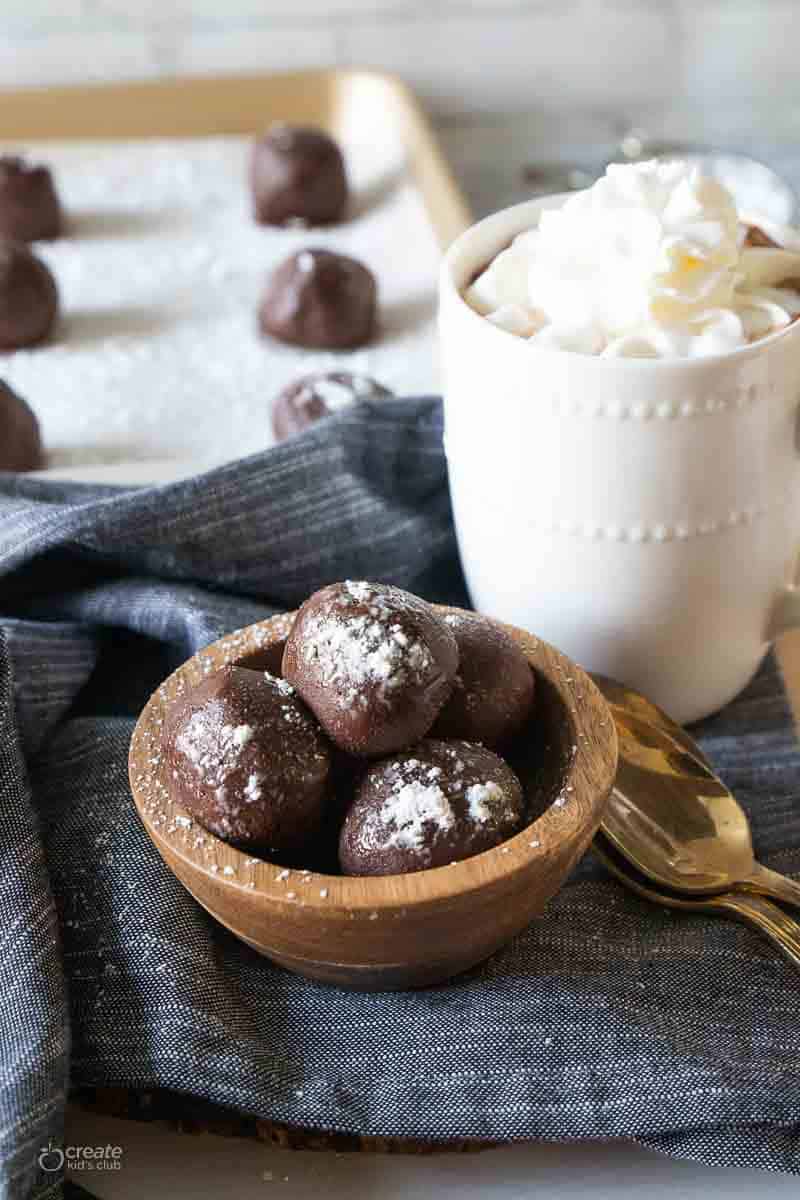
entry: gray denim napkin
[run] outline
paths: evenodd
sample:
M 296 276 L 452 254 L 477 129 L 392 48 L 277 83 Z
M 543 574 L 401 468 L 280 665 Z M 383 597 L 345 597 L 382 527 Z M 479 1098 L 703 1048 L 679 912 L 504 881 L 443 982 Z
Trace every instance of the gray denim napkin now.
M 438 400 L 422 399 L 366 406 L 327 421 L 291 443 L 176 485 L 127 491 L 0 477 L 0 1195 L 57 1195 L 60 1176 L 37 1165 L 43 1148 L 62 1139 L 66 1087 L 113 1085 L 173 1089 L 273 1121 L 364 1135 L 442 1139 L 631 1138 L 669 1153 L 708 1163 L 800 1172 L 800 1031 L 797 975 L 755 934 L 731 922 L 669 913 L 638 902 L 588 857 L 539 921 L 488 962 L 444 987 L 401 994 L 354 995 L 301 979 L 272 966 L 216 925 L 167 871 L 139 824 L 127 786 L 126 755 L 135 717 L 153 687 L 182 660 L 225 632 L 295 605 L 317 586 L 347 576 L 391 581 L 436 600 L 466 603 L 451 524 Z M 760 857 L 778 871 L 800 872 L 800 757 L 775 664 L 769 659 L 744 695 L 698 731 L 706 751 L 749 811 Z

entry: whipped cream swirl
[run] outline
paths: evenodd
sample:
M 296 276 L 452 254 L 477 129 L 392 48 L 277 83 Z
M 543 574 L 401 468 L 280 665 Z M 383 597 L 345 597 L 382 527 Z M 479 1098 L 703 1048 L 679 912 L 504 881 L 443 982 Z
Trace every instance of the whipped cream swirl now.
M 698 357 L 729 352 L 789 324 L 800 312 L 800 253 L 776 247 L 743 245 L 745 232 L 730 193 L 717 180 L 704 176 L 694 164 L 657 161 L 612 166 L 591 188 L 568 198 L 561 208 L 543 211 L 537 228 L 519 235 L 466 290 L 465 297 L 471 306 L 495 324 L 538 345 L 596 355 L 635 357 Z

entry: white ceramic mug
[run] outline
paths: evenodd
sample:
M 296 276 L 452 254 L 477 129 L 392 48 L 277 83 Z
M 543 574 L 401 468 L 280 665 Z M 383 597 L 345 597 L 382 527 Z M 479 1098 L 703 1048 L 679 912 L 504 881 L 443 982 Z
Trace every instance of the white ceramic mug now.
M 728 355 L 695 360 L 607 359 L 536 347 L 478 316 L 462 299 L 462 290 L 516 234 L 535 225 L 542 208 L 564 202 L 558 195 L 507 209 L 475 225 L 455 241 L 444 258 L 440 286 L 440 330 L 445 391 L 445 441 L 453 506 L 462 562 L 475 608 L 536 632 L 584 665 L 637 687 L 685 723 L 721 708 L 750 680 L 775 633 L 800 623 L 800 595 L 789 585 L 800 526 L 800 462 L 796 431 L 800 392 L 800 322 Z

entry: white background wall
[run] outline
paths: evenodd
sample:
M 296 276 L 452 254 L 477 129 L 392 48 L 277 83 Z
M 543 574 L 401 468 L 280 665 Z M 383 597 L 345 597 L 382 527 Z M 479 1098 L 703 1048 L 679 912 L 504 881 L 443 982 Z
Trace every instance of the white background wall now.
M 398 71 L 415 85 L 437 114 L 446 119 L 468 114 L 515 110 L 586 111 L 625 122 L 678 107 L 691 113 L 711 107 L 732 121 L 778 118 L 783 128 L 794 129 L 800 117 L 800 3 L 796 0 L 0 0 L 0 84 L 7 86 L 216 71 L 267 70 L 298 66 L 356 63 Z
M 415 87 L 437 122 L 447 152 L 477 213 L 529 196 L 526 166 L 556 161 L 584 168 L 618 157 L 620 136 L 632 127 L 642 128 L 654 139 L 744 151 L 771 164 L 800 191 L 800 0 L 0 0 L 0 105 L 3 87 L 217 72 L 264 71 L 315 66 L 368 66 L 397 72 Z

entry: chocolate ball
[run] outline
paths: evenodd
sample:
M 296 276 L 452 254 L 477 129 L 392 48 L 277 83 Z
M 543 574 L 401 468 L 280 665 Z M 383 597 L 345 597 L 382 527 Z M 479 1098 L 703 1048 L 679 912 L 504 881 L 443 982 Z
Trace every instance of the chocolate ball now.
M 348 188 L 343 156 L 336 142 L 327 134 L 316 128 L 276 124 L 253 145 L 250 167 L 250 176 L 255 220 L 259 223 L 280 225 L 295 220 L 311 224 L 325 224 L 339 220 L 343 215 L 348 199 Z
M 0 237 L 23 242 L 57 238 L 62 231 L 62 217 L 60 205 L 50 170 L 42 165 L 28 166 L 21 157 L 3 155 L 0 159 Z
M 8 351 L 36 344 L 49 334 L 56 320 L 58 309 L 58 294 L 54 278 L 46 265 L 20 243 L 5 241 L 0 244 L 0 350 Z
M 525 799 L 520 782 L 505 762 L 486 748 L 466 742 L 428 739 L 402 753 L 373 764 L 363 778 L 343 824 L 338 845 L 341 868 L 348 875 L 402 874 L 442 866 L 474 856 L 505 841 L 522 827 Z
M 432 731 L 434 736 L 442 738 L 459 738 L 493 747 L 505 745 L 517 734 L 529 717 L 533 706 L 534 677 L 526 657 L 511 637 L 494 622 L 477 614 L 453 613 L 443 618 L 454 634 L 459 650 L 459 671 L 451 696 L 440 713 Z
M 330 770 L 330 756 L 317 724 L 286 681 L 265 673 L 229 665 L 199 682 L 170 710 L 163 728 L 163 750 L 168 766 L 172 798 L 190 812 L 199 823 L 220 838 L 247 849 L 282 857 L 294 855 L 317 837 L 323 821 Z
M 374 277 L 367 267 L 356 260 L 324 249 L 304 249 L 287 258 L 269 277 L 259 310 L 259 321 L 262 332 L 285 342 L 309 348 L 342 349 L 359 347 L 370 339 L 375 328 L 377 287 Z
M 326 874 L 339 875 L 338 846 L 340 831 L 347 811 L 352 803 L 358 784 L 371 760 L 348 755 L 333 743 L 329 743 L 328 747 L 331 758 L 331 769 L 323 824 L 317 838 L 303 848 L 302 857 L 297 860 L 299 866 Z
M 458 667 L 458 650 L 453 632 L 427 603 L 407 592 L 389 585 L 347 581 L 331 585 L 313 594 L 298 611 L 284 650 L 282 672 L 319 720 L 328 736 L 343 750 L 370 758 L 408 746 L 426 734 L 449 696 Z
M 26 402 L 9 387 L 0 380 L 0 470 L 17 472 L 35 470 L 43 465 L 43 454 L 38 420 Z
M 275 435 L 278 440 L 283 440 L 302 432 L 321 419 L 361 401 L 373 401 L 392 397 L 392 392 L 368 376 L 342 371 L 315 373 L 294 381 L 281 391 L 274 401 L 272 411 L 272 422 Z

